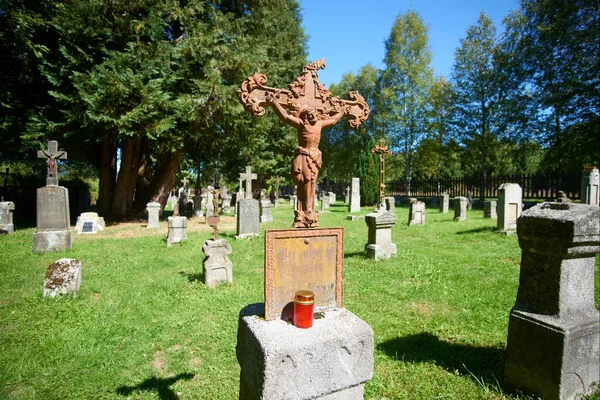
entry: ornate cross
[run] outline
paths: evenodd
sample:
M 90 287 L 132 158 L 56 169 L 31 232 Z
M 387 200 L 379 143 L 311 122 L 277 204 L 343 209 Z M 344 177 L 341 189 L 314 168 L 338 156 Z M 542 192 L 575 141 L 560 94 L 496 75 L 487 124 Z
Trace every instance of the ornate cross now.
M 48 141 L 48 150 L 38 150 L 37 155 L 38 158 L 43 158 L 47 159 L 48 169 L 47 174 L 46 185 L 58 185 L 58 168 L 56 162 L 57 159 L 67 159 L 67 153 L 63 151 L 58 153 L 58 141 Z
M 250 166 L 246 166 L 246 172 L 239 175 L 240 179 L 241 180 L 245 180 L 245 198 L 248 199 L 252 198 L 252 196 L 251 181 L 257 179 L 257 174 L 251 172 L 251 168 Z
M 187 177 L 184 177 L 181 181 L 182 184 L 184 189 L 187 188 L 187 184 L 189 183 L 189 179 L 188 181 Z
M 380 196 L 380 207 L 385 206 L 384 197 L 385 197 L 384 188 L 385 190 L 384 175 L 384 156 L 393 154 L 388 147 L 383 140 L 380 140 L 380 143 L 370 150 L 374 154 L 379 154 L 380 161 L 379 170 L 380 174 L 379 178 Z
M 240 101 L 246 109 L 256 116 L 265 115 L 265 106 L 271 106 L 283 122 L 297 129 L 298 133 L 298 144 L 292 164 L 292 177 L 298 188 L 298 209 L 295 213 L 294 227 L 301 228 L 318 227 L 318 215 L 314 209 L 317 179 L 322 163 L 321 153 L 318 148 L 322 129 L 332 126 L 344 116 L 348 118 L 350 127 L 357 129 L 369 116 L 369 106 L 356 90 L 349 93 L 349 100 L 343 100 L 333 96 L 318 80 L 317 70 L 325 68 L 325 60 L 321 59 L 304 67 L 299 77 L 289 85 L 289 89 L 279 89 L 266 86 L 267 79 L 265 75 L 256 73 L 244 81 L 238 91 Z

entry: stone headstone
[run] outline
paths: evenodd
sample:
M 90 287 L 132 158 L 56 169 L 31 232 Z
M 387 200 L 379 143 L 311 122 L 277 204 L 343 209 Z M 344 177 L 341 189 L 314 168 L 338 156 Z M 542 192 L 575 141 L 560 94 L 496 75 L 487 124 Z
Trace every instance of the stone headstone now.
M 503 183 L 498 190 L 498 196 L 497 215 L 498 213 L 497 225 L 498 229 L 508 234 L 516 232 L 517 224 L 517 220 L 521 214 L 522 208 L 522 189 L 517 183 Z
M 410 202 L 409 211 L 409 219 L 408 224 L 409 226 L 416 225 L 425 225 L 425 203 L 421 201 Z
M 385 197 L 384 200 L 386 211 L 390 212 L 391 213 L 395 213 L 395 198 L 392 196 L 387 196 L 389 197 Z
M 336 196 L 335 192 L 328 192 L 329 194 L 329 202 L 330 206 L 331 204 L 335 204 L 336 200 Z
M 328 209 L 330 208 L 330 199 L 329 195 L 325 195 L 327 196 L 322 196 L 321 201 L 321 212 L 323 212 Z
M 582 174 L 581 189 L 581 202 L 585 204 L 589 204 L 596 205 L 600 204 L 600 177 L 598 168 L 594 167 L 589 169 L 584 170 Z
M 232 263 L 228 256 L 233 250 L 226 240 L 221 239 L 215 240 L 209 239 L 204 244 L 202 248 L 205 258 L 203 262 L 203 267 L 204 283 L 209 287 L 216 287 L 222 282 L 233 283 L 232 272 Z
M 349 212 L 360 212 L 360 182 L 359 178 L 352 177 L 351 189 L 349 207 Z
M 346 186 L 345 191 L 344 203 L 347 205 L 349 205 L 350 201 L 350 186 Z
M 468 199 L 465 197 L 458 196 L 460 197 L 455 197 L 454 202 L 454 220 L 457 221 L 462 221 L 467 219 L 467 209 Z
M 224 213 L 230 213 L 231 211 L 231 202 L 232 198 L 231 194 L 227 193 L 225 193 L 222 195 L 222 199 L 221 212 Z
M 273 221 L 272 212 L 271 214 L 272 205 L 270 200 L 265 198 L 260 200 L 260 221 L 261 223 L 265 222 L 269 222 Z
M 497 218 L 497 202 L 495 201 L 484 201 L 484 218 L 498 219 Z
M 187 231 L 187 218 L 183 216 L 177 217 L 168 217 L 168 226 L 167 247 L 170 247 L 173 243 L 177 243 L 183 241 L 188 240 Z
M 0 234 L 12 234 L 14 231 L 13 214 L 15 207 L 14 202 L 0 202 Z
M 97 234 L 98 230 L 103 231 L 105 227 L 105 222 L 103 217 L 99 217 L 97 213 L 93 212 L 87 212 L 81 214 L 78 218 L 76 224 L 76 230 L 78 234 Z
M 447 213 L 449 210 L 449 194 L 445 193 L 439 196 L 440 203 L 439 206 L 440 207 L 439 209 L 441 213 Z
M 202 196 L 201 194 L 197 194 L 193 197 L 194 211 L 193 215 L 197 217 L 201 217 L 204 216 L 204 215 L 202 207 Z
M 466 194 L 467 202 L 467 209 L 470 210 L 472 209 L 473 199 L 472 193 L 471 191 L 467 191 L 467 196 Z
M 385 209 L 379 208 L 379 209 L 367 215 L 365 218 L 366 223 L 368 227 L 368 241 L 365 247 L 365 251 L 368 258 L 374 258 L 376 261 L 382 259 L 388 259 L 397 253 L 397 247 L 392 241 L 392 227 L 397 223 L 397 215 L 386 211 Z
M 148 216 L 148 220 L 147 229 L 155 228 L 159 228 L 159 214 L 161 206 L 160 203 L 156 202 L 149 202 L 151 203 L 147 203 L 147 208 L 146 208 Z
M 257 236 L 260 234 L 260 218 L 259 201 L 255 199 L 241 199 L 237 206 L 237 233 L 236 238 L 240 239 L 248 237 Z
M 37 202 L 36 231 L 33 235 L 33 252 L 37 253 L 45 251 L 61 251 L 72 247 L 73 237 L 73 232 L 70 228 L 70 220 L 68 191 L 65 187 L 51 185 L 37 189 Z
M 82 278 L 82 263 L 80 260 L 74 259 L 63 258 L 50 265 L 47 270 L 44 282 L 43 297 L 55 297 L 61 295 L 76 295 L 80 287 Z
M 295 211 L 298 209 L 297 206 L 298 201 L 297 196 L 298 195 L 290 195 L 290 203 Z
M 541 203 L 522 213 L 517 226 L 519 244 L 522 250 L 519 284 L 516 302 L 510 313 L 505 362 L 505 384 L 509 390 L 515 390 L 547 399 L 577 399 L 593 390 L 593 382 L 600 380 L 600 314 L 594 304 L 594 275 L 596 255 L 600 250 L 600 211 L 599 206 L 569 203 Z

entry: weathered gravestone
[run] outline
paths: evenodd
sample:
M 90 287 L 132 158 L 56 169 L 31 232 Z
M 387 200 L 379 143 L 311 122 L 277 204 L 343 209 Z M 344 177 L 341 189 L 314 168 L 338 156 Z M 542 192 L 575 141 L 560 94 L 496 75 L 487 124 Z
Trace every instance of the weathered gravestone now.
M 146 209 L 148 216 L 148 220 L 147 229 L 157 228 L 161 227 L 159 225 L 159 214 L 161 206 L 160 203 L 156 202 L 149 202 L 151 203 L 147 203 L 147 207 Z
M 204 216 L 203 210 L 202 207 L 202 196 L 200 192 L 193 197 L 194 210 L 194 214 L 193 215 L 197 217 L 201 217 Z
M 450 201 L 449 198 L 449 194 L 445 193 L 440 196 L 439 197 L 440 202 L 439 207 L 439 211 L 442 213 L 447 213 L 449 210 L 449 205 Z
M 257 116 L 264 113 L 263 105 L 272 106 L 283 121 L 297 128 L 299 143 L 292 165 L 292 176 L 298 187 L 299 199 L 293 226 L 301 229 L 267 231 L 265 235 L 265 305 L 251 305 L 241 310 L 238 327 L 237 357 L 240 364 L 240 399 L 363 399 L 364 383 L 372 377 L 373 363 L 373 332 L 367 324 L 343 308 L 343 228 L 317 229 L 318 214 L 314 213 L 316 185 L 321 157 L 318 147 L 322 128 L 333 125 L 344 115 L 349 116 L 352 127 L 357 127 L 368 115 L 368 104 L 355 92 L 350 101 L 334 98 L 318 81 L 317 70 L 324 67 L 324 60 L 303 67 L 302 75 L 288 89 L 275 89 L 264 86 L 267 77 L 257 74 L 245 80 L 239 92 L 242 103 Z M 296 290 L 309 290 L 314 292 L 316 309 L 322 311 L 322 318 L 316 319 L 310 329 L 301 329 L 281 320 L 289 313 Z
M 517 220 L 521 214 L 522 208 L 522 189 L 517 183 L 503 183 L 498 190 L 498 201 L 497 212 L 498 216 L 497 225 L 498 229 L 509 234 L 516 232 L 517 226 Z
M 242 199 L 237 205 L 237 231 L 236 238 L 239 239 L 256 236 L 260 235 L 260 218 L 259 201 L 255 199 Z
M 246 172 L 239 175 L 240 180 L 244 180 L 245 182 L 245 198 L 247 199 L 251 199 L 252 197 L 252 180 L 256 180 L 257 178 L 257 174 L 251 172 L 251 166 L 246 166 Z
M 221 212 L 224 213 L 230 213 L 231 211 L 231 203 L 232 197 L 230 193 L 229 192 L 225 192 L 222 196 Z
M 467 199 L 467 209 L 470 210 L 472 209 L 473 202 L 473 198 L 472 193 L 471 191 L 467 191 L 466 197 Z
M 374 258 L 376 261 L 382 259 L 388 259 L 397 253 L 397 246 L 392 241 L 392 227 L 397 223 L 397 215 L 389 212 L 382 208 L 379 209 L 365 216 L 365 220 L 368 227 L 368 241 L 365 247 L 366 256 L 369 258 Z
M 330 205 L 333 204 L 335 204 L 337 197 L 335 192 L 329 192 L 329 197 L 330 197 L 329 201 Z
M 47 270 L 44 282 L 43 297 L 55 297 L 61 295 L 76 295 L 80 287 L 82 278 L 82 263 L 80 260 L 74 259 L 63 258 L 50 265 Z
M 385 204 L 385 208 L 388 212 L 393 213 L 395 213 L 395 197 L 391 196 L 389 196 L 384 198 Z
M 497 202 L 495 201 L 484 201 L 484 218 L 488 218 L 495 219 L 497 218 Z
M 467 209 L 468 199 L 465 197 L 459 196 L 454 198 L 454 220 L 457 221 L 462 221 L 467 219 Z
M 349 205 L 350 201 L 350 186 L 346 186 L 345 190 L 344 203 L 344 204 Z
M 296 209 L 297 211 L 297 204 L 298 200 L 297 195 L 290 195 L 290 203 L 295 211 Z
M 232 263 L 228 256 L 232 251 L 232 249 L 228 242 L 222 239 L 217 239 L 213 240 L 209 239 L 204 244 L 202 248 L 205 258 L 203 262 L 203 267 L 204 283 L 209 287 L 216 287 L 222 282 L 233 283 L 232 272 Z
M 97 213 L 93 212 L 87 212 L 81 214 L 78 218 L 76 224 L 76 230 L 78 234 L 96 234 L 98 230 L 103 231 L 105 227 L 105 222 L 103 217 L 99 217 Z
M 266 191 L 265 189 L 261 189 L 260 202 L 260 221 L 261 223 L 265 222 L 269 222 L 273 221 L 272 212 L 271 214 L 272 204 L 270 200 L 271 199 L 266 198 Z
M 349 212 L 360 212 L 360 182 L 359 178 L 353 177 L 351 181 L 351 189 L 349 207 Z
M 548 399 L 578 399 L 592 390 L 592 383 L 600 381 L 600 314 L 594 304 L 594 274 L 596 254 L 600 251 L 600 210 L 598 206 L 567 203 L 542 203 L 522 213 L 517 226 L 517 232 L 522 254 L 518 292 L 516 302 L 510 313 L 505 364 L 505 383 L 508 388 Z
M 173 217 L 168 217 L 168 226 L 167 247 L 170 247 L 173 243 L 177 243 L 183 241 L 188 240 L 187 231 L 187 218 L 184 216 L 177 216 Z
M 326 210 L 330 208 L 330 196 L 328 195 L 321 197 L 321 213 L 326 212 Z
M 581 189 L 581 202 L 587 204 L 598 205 L 600 202 L 600 193 L 599 189 L 600 185 L 600 176 L 598 168 L 594 167 L 585 169 L 582 174 Z
M 13 214 L 15 207 L 14 202 L 0 202 L 0 234 L 12 234 L 14 231 Z
M 409 226 L 416 225 L 425 225 L 425 203 L 421 201 L 415 200 L 416 201 L 411 201 L 409 207 L 409 219 L 408 224 Z

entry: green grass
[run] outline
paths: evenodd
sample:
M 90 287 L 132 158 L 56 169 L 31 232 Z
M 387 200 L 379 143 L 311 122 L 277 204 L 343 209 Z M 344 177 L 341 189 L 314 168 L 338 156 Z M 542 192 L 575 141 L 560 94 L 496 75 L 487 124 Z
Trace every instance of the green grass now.
M 240 241 L 233 240 L 235 226 L 231 217 L 220 235 L 231 243 L 234 282 L 211 290 L 202 283 L 202 244 L 213 235 L 209 228 L 189 233 L 189 241 L 166 248 L 166 222 L 159 231 L 146 231 L 141 224 L 114 225 L 95 236 L 77 236 L 71 251 L 33 255 L 31 251 L 33 229 L 18 229 L 14 235 L 0 237 L 0 398 L 31 399 L 170 399 L 180 393 L 184 399 L 234 399 L 238 397 L 239 369 L 235 355 L 238 313 L 245 305 L 263 301 L 264 238 Z M 503 364 L 509 312 L 514 303 L 518 284 L 520 255 L 517 238 L 494 232 L 495 220 L 483 219 L 481 210 L 468 211 L 468 221 L 454 222 L 452 213 L 442 214 L 435 210 L 428 210 L 426 226 L 407 226 L 408 208 L 396 208 L 399 219 L 393 230 L 393 240 L 398 246 L 397 257 L 377 263 L 363 255 L 368 231 L 364 220 L 349 221 L 347 207 L 338 202 L 319 219 L 322 227 L 344 226 L 345 230 L 345 306 L 372 326 L 375 334 L 375 375 L 365 388 L 365 399 L 517 399 L 503 392 Z M 47 266 L 62 257 L 83 260 L 83 284 L 76 298 L 42 299 L 43 280 Z M 293 218 L 290 205 L 273 208 L 274 222 L 262 225 L 262 229 L 289 228 Z M 596 305 L 600 300 L 600 274 L 596 268 Z M 189 225 L 201 224 L 198 219 L 191 219 Z

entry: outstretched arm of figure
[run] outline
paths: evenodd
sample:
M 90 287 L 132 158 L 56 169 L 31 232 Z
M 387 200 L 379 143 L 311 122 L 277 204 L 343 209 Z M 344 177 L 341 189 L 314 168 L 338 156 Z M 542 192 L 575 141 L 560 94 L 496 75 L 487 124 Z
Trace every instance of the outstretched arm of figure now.
M 298 118 L 291 115 L 281 106 L 275 97 L 272 93 L 268 93 L 265 99 L 268 103 L 272 105 L 275 111 L 278 115 L 283 121 L 292 125 L 297 128 L 302 125 L 302 121 Z
M 344 107 L 344 109 L 336 114 L 335 114 L 330 118 L 326 120 L 322 121 L 322 127 L 326 128 L 334 125 L 345 115 L 346 115 L 349 110 L 349 107 Z

